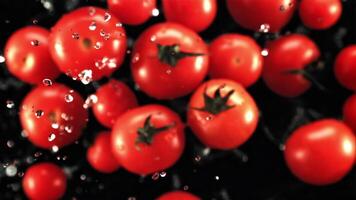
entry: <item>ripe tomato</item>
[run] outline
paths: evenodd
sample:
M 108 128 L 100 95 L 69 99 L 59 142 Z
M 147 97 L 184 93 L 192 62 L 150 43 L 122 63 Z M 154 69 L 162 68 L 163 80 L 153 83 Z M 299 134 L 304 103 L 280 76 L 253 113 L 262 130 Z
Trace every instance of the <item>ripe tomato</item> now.
M 111 137 L 110 132 L 101 132 L 96 136 L 94 144 L 90 147 L 88 148 L 87 153 L 87 159 L 90 164 L 92 167 L 100 172 L 105 173 L 111 173 L 115 171 L 119 168 L 119 164 L 115 158 L 112 152 L 111 143 Z
M 311 82 L 308 80 L 303 72 L 306 72 L 308 65 L 317 60 L 320 55 L 319 49 L 314 42 L 305 36 L 297 34 L 293 34 L 284 36 L 272 42 L 267 45 L 268 55 L 264 60 L 263 77 L 264 81 L 271 90 L 279 95 L 286 97 L 295 97 L 300 95 L 307 91 L 311 87 Z
M 338 20 L 340 17 L 342 13 L 342 5 L 340 0 L 302 0 L 300 3 L 299 10 L 299 14 L 302 21 L 304 25 L 312 29 L 325 29 L 329 28 L 335 24 Z
M 174 192 L 169 192 L 164 194 L 157 198 L 159 199 L 156 200 L 200 200 L 200 198 L 194 195 L 187 192 L 181 191 L 172 191 Z
M 193 31 L 178 24 L 166 22 L 154 25 L 149 28 L 141 34 L 134 47 L 131 67 L 134 80 L 139 87 L 141 89 L 150 96 L 159 99 L 172 99 L 186 95 L 191 92 L 199 85 L 206 75 L 208 70 L 208 50 L 207 46 L 201 38 Z
M 111 12 L 117 17 L 121 20 L 121 22 L 126 24 L 133 25 L 138 25 L 142 24 L 148 20 L 152 15 L 152 10 L 156 8 L 156 0 L 108 0 L 108 7 Z
M 346 124 L 356 133 L 356 94 L 350 96 L 345 103 L 343 107 L 343 117 Z
M 72 143 L 80 137 L 82 130 L 85 126 L 88 115 L 87 111 L 83 107 L 84 102 L 81 96 L 76 92 L 62 84 L 55 84 L 51 86 L 39 86 L 32 90 L 23 100 L 20 112 L 20 119 L 22 126 L 30 141 L 35 145 L 39 147 L 49 149 L 54 146 L 61 147 Z
M 61 168 L 54 164 L 44 162 L 46 163 L 41 163 L 33 165 L 27 169 L 22 180 L 22 186 L 27 197 L 33 200 L 53 200 L 60 199 L 64 194 L 66 190 L 66 176 Z
M 297 1 L 295 0 L 238 0 L 227 0 L 227 6 L 230 13 L 235 21 L 243 27 L 254 31 L 271 32 L 277 32 L 287 24 L 293 15 L 296 8 Z
M 173 165 L 180 157 L 183 151 L 185 144 L 184 126 L 178 115 L 166 107 L 158 105 L 147 105 L 130 110 L 119 117 L 114 126 L 112 133 L 112 145 L 114 154 L 122 166 L 129 171 L 136 174 L 145 175 L 167 169 Z
M 340 84 L 346 88 L 351 90 L 356 91 L 356 45 L 351 45 L 351 46 L 344 48 L 338 55 L 335 62 L 334 69 L 335 75 Z
M 100 123 L 109 128 L 112 128 L 117 118 L 126 111 L 138 106 L 137 100 L 135 95 L 128 86 L 121 82 L 116 80 L 110 80 L 108 83 L 102 86 L 97 90 L 96 95 L 98 99 L 97 103 L 93 104 L 93 111 L 96 118 Z
M 216 15 L 217 11 L 217 4 L 216 0 L 193 0 L 195 1 L 187 0 L 162 0 L 164 14 L 167 21 L 176 22 L 181 24 L 193 30 L 198 32 L 202 31 L 206 29 L 210 26 L 214 19 Z
M 104 76 L 108 76 L 122 64 L 126 51 L 126 36 L 125 31 L 116 17 L 111 15 L 103 9 L 95 7 L 83 7 L 63 16 L 52 29 L 50 36 L 50 50 L 51 54 L 61 71 L 74 78 L 79 78 L 82 82 L 86 84 L 92 79 L 97 80 Z
M 50 79 L 54 79 L 59 76 L 60 72 L 58 68 L 55 65 L 50 55 L 48 47 L 48 40 L 49 32 L 45 29 L 40 27 L 34 26 L 29 26 L 20 29 L 13 33 L 6 43 L 5 50 L 6 64 L 10 72 L 15 76 L 21 80 L 32 84 L 36 84 L 41 83 L 43 79 L 47 78 Z
M 258 109 L 254 100 L 246 90 L 239 84 L 233 81 L 225 79 L 213 79 L 201 85 L 194 93 L 189 102 L 189 109 L 187 115 L 188 123 L 194 133 L 206 146 L 217 149 L 231 149 L 236 148 L 247 141 L 251 136 L 255 130 L 258 122 Z
M 354 164 L 356 156 L 356 141 L 353 132 L 344 123 L 331 119 L 323 119 L 303 126 L 294 131 L 287 141 L 284 156 L 288 166 L 294 175 L 306 183 L 317 185 L 325 185 L 335 183 L 344 177 L 352 168 Z
M 261 49 L 257 43 L 253 39 L 248 36 L 237 34 L 223 34 L 217 38 L 211 43 L 209 48 L 210 58 L 209 62 L 210 66 L 209 70 L 211 78 L 224 78 L 233 80 L 239 83 L 245 87 L 249 87 L 258 80 L 262 72 L 263 58 L 261 54 Z

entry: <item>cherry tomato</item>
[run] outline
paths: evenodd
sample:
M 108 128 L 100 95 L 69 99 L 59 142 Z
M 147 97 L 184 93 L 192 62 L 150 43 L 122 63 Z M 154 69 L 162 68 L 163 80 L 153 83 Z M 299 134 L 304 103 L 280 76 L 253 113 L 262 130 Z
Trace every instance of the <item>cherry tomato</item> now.
M 108 0 L 108 5 L 109 9 L 122 23 L 132 25 L 138 25 L 142 24 L 148 20 L 152 15 L 152 11 L 156 8 L 156 0 Z
M 24 177 L 22 181 L 22 185 L 25 193 L 27 197 L 33 200 L 53 200 L 60 199 L 64 194 L 66 190 L 66 176 L 61 168 L 54 164 L 45 162 L 45 163 L 34 164 L 25 171 Z
M 335 62 L 334 69 L 335 75 L 340 84 L 346 88 L 351 90 L 356 91 L 356 45 L 351 45 L 351 46 L 344 48 L 338 55 Z
M 174 192 L 169 192 L 164 194 L 157 198 L 159 199 L 156 200 L 198 200 L 202 199 L 194 195 L 187 192 L 181 191 L 172 191 Z
M 350 96 L 345 103 L 343 107 L 343 117 L 346 124 L 356 133 L 356 94 Z
M 29 140 L 36 146 L 48 149 L 54 146 L 61 147 L 72 143 L 80 137 L 82 130 L 85 126 L 88 115 L 87 111 L 83 107 L 84 102 L 81 96 L 77 92 L 66 86 L 61 84 L 54 84 L 51 86 L 39 86 L 32 90 L 23 100 L 20 112 L 20 120 L 23 128 Z
M 50 79 L 54 79 L 59 76 L 60 72 L 54 63 L 50 55 L 48 47 L 48 40 L 49 32 L 45 29 L 40 27 L 34 26 L 29 26 L 20 29 L 15 32 L 8 40 L 5 47 L 5 52 L 6 64 L 10 72 L 15 76 L 21 80 L 33 84 L 37 84 L 42 82 L 44 78 Z
M 269 32 L 277 32 L 287 24 L 290 20 L 296 8 L 297 1 L 295 0 L 238 0 L 227 0 L 227 6 L 229 11 L 233 18 L 237 23 L 243 27 L 254 31 Z
M 304 25 L 312 29 L 325 29 L 329 28 L 335 24 L 338 20 L 340 17 L 342 13 L 342 5 L 340 0 L 302 0 L 300 3 L 299 10 L 299 14 L 302 21 Z
M 211 78 L 224 78 L 233 80 L 239 83 L 245 87 L 249 87 L 258 80 L 262 72 L 263 58 L 261 54 L 261 49 L 257 43 L 253 39 L 248 36 L 237 34 L 223 34 L 217 38 L 211 43 L 209 48 L 210 56 L 210 66 L 209 70 Z
M 125 31 L 116 17 L 100 8 L 94 7 L 84 7 L 73 11 L 63 16 L 52 29 L 50 37 L 50 51 L 52 56 L 62 72 L 75 79 L 79 78 L 82 82 L 86 84 L 92 80 L 97 80 L 104 76 L 108 76 L 122 64 L 126 51 L 126 36 Z
M 300 95 L 307 91 L 311 86 L 311 82 L 306 78 L 305 73 L 309 65 L 316 61 L 320 55 L 319 49 L 314 42 L 305 36 L 297 34 L 292 34 L 290 35 L 284 36 L 272 42 L 267 45 L 268 52 L 268 56 L 264 58 L 263 78 L 268 87 L 277 94 L 286 97 L 295 97 Z
M 251 136 L 255 130 L 258 122 L 258 109 L 254 100 L 246 90 L 239 84 L 233 81 L 225 79 L 213 79 L 203 84 L 195 91 L 190 100 L 189 105 L 189 109 L 187 115 L 188 123 L 194 134 L 208 147 L 218 149 L 229 149 L 236 148 L 246 142 Z
M 306 183 L 317 185 L 325 185 L 334 183 L 340 180 L 352 169 L 356 156 L 356 141 L 353 132 L 343 123 L 333 119 L 324 119 L 303 126 L 294 131 L 287 141 L 284 155 L 288 166 L 294 175 Z
M 146 105 L 128 111 L 119 117 L 114 126 L 112 133 L 112 141 L 113 151 L 120 164 L 127 170 L 136 174 L 145 175 L 167 169 L 173 165 L 180 157 L 183 151 L 185 144 L 184 126 L 178 115 L 166 107 L 158 105 Z
M 110 132 L 101 132 L 96 136 L 94 144 L 90 147 L 88 148 L 87 153 L 87 159 L 90 164 L 92 167 L 100 172 L 105 173 L 111 173 L 115 171 L 119 168 L 119 164 L 115 158 L 112 152 L 111 143 L 111 137 Z
M 139 87 L 141 89 L 150 96 L 159 99 L 172 99 L 186 95 L 193 91 L 201 83 L 208 71 L 208 50 L 207 46 L 201 38 L 193 31 L 178 24 L 166 22 L 154 25 L 143 32 L 136 42 L 134 47 L 131 67 L 134 80 Z
M 216 15 L 217 11 L 217 4 L 216 0 L 193 0 L 195 1 L 187 0 L 163 0 L 163 9 L 165 17 L 167 21 L 179 23 L 195 31 L 200 32 L 208 28 L 212 23 Z
M 93 104 L 93 111 L 96 118 L 100 123 L 109 128 L 112 128 L 118 116 L 119 116 L 128 110 L 137 107 L 138 103 L 135 95 L 128 86 L 121 82 L 116 80 L 110 80 L 108 83 L 102 86 L 97 90 L 96 95 L 98 99 L 97 103 Z

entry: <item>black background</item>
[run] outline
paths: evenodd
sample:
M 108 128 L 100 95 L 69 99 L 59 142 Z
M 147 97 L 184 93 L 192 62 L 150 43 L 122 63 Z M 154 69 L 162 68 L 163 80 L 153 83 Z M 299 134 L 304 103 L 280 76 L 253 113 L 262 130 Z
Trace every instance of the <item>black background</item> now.
M 331 186 L 317 187 L 307 185 L 294 178 L 288 170 L 283 159 L 283 153 L 278 146 L 279 141 L 299 125 L 315 119 L 328 117 L 341 118 L 341 108 L 344 101 L 352 93 L 340 87 L 333 76 L 332 68 L 335 56 L 340 49 L 356 41 L 356 1 L 348 0 L 343 2 L 343 16 L 337 25 L 327 31 L 311 31 L 304 27 L 296 14 L 288 26 L 283 29 L 281 35 L 298 32 L 308 35 L 317 43 L 321 50 L 326 69 L 316 76 L 329 90 L 323 91 L 313 88 L 304 95 L 294 99 L 288 99 L 276 96 L 260 81 L 249 89 L 259 105 L 262 116 L 260 126 L 251 139 L 239 149 L 248 156 L 248 161 L 244 162 L 244 156 L 235 152 L 212 151 L 206 156 L 201 155 L 204 148 L 187 128 L 187 144 L 184 155 L 176 165 L 166 171 L 167 175 L 156 180 L 151 177 L 140 177 L 130 174 L 122 169 L 113 174 L 107 175 L 98 173 L 89 166 L 85 159 L 85 152 L 97 133 L 104 128 L 97 123 L 91 113 L 90 122 L 81 139 L 75 144 L 64 148 L 55 154 L 45 150 L 37 149 L 21 136 L 21 127 L 18 120 L 17 112 L 22 99 L 31 88 L 31 86 L 19 81 L 8 73 L 5 63 L 0 64 L 0 163 L 5 167 L 0 167 L 0 199 L 26 199 L 21 188 L 21 178 L 26 168 L 35 162 L 48 161 L 56 163 L 70 171 L 65 199 L 127 199 L 134 196 L 137 200 L 150 200 L 165 192 L 175 189 L 185 189 L 205 199 L 235 200 L 254 199 L 279 200 L 350 199 L 356 199 L 356 173 L 355 169 L 341 181 Z M 80 6 L 91 5 L 106 7 L 105 1 L 93 0 L 53 0 L 53 11 L 49 12 L 40 0 L 0 0 L 0 55 L 7 38 L 18 28 L 34 23 L 49 28 L 57 21 L 62 14 Z M 248 34 L 255 37 L 262 46 L 269 37 L 265 35 L 257 34 L 243 29 L 233 22 L 226 9 L 225 1 L 219 0 L 219 11 L 213 25 L 200 35 L 208 42 L 222 33 L 233 32 Z M 148 97 L 136 89 L 140 104 L 161 103 L 170 107 L 179 113 L 185 121 L 185 110 L 188 97 L 182 98 L 172 101 L 157 101 Z M 97 86 L 107 82 L 107 78 L 85 86 L 62 75 L 57 81 L 64 83 L 81 92 L 84 97 L 95 92 Z M 164 20 L 162 13 L 143 25 L 136 27 L 125 26 L 129 37 L 135 39 L 141 32 L 152 24 Z M 129 69 L 129 54 L 125 63 L 112 77 L 122 80 L 134 88 Z M 4 168 L 9 164 L 16 164 L 19 173 L 14 177 L 6 177 Z M 278 141 L 270 140 L 264 132 L 267 127 Z M 15 107 L 11 109 L 6 108 L 6 100 L 14 101 Z M 195 158 L 199 155 L 203 156 L 199 162 Z M 13 148 L 6 145 L 13 142 Z

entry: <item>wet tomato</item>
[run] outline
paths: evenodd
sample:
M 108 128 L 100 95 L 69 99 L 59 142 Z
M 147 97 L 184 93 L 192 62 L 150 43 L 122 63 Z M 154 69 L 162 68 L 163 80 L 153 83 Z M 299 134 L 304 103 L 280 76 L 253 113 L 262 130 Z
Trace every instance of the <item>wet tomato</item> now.
M 355 94 L 351 96 L 346 100 L 346 101 L 343 107 L 343 117 L 345 122 L 354 132 L 356 135 L 356 94 Z
M 335 75 L 340 84 L 346 88 L 351 90 L 356 91 L 356 45 L 352 45 L 350 46 L 345 48 L 338 54 L 335 62 L 334 69 Z
M 164 194 L 157 198 L 159 199 L 156 200 L 200 200 L 200 198 L 190 193 L 182 191 L 172 191 L 174 192 L 169 192 Z

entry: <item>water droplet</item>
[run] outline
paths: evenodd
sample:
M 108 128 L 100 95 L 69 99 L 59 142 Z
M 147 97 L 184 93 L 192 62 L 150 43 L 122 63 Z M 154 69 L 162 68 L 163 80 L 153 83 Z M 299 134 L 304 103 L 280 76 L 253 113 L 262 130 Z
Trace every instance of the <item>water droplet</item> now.
M 268 33 L 270 29 L 270 25 L 268 24 L 262 24 L 260 27 L 259 32 L 266 33 Z
M 13 101 L 11 100 L 7 100 L 6 103 L 6 107 L 10 109 L 14 107 L 15 105 Z
M 117 66 L 116 62 L 117 62 L 115 58 L 112 59 L 111 58 L 107 64 L 107 66 L 111 69 L 118 67 Z
M 88 11 L 89 15 L 89 16 L 93 16 L 96 12 L 95 8 L 91 7 L 90 7 Z
M 210 115 L 205 118 L 208 122 L 209 121 L 213 119 L 214 118 Z
M 42 83 L 46 86 L 51 86 L 53 84 L 51 80 L 47 78 L 43 79 Z
M 106 12 L 104 15 L 104 21 L 107 22 L 111 19 L 111 15 L 110 14 Z
M 164 171 L 160 172 L 160 177 L 164 177 L 168 174 Z
M 129 197 L 128 200 L 136 200 L 136 197 Z
M 219 180 L 220 179 L 219 176 L 215 176 L 215 180 Z
M 285 150 L 286 146 L 284 144 L 280 144 L 279 147 L 280 150 L 283 151 Z
M 89 30 L 93 31 L 96 30 L 96 22 L 94 21 L 92 22 L 91 22 L 89 26 Z
M 72 38 L 76 40 L 78 40 L 80 37 L 79 33 L 74 32 L 73 34 L 72 32 Z
M 58 129 L 59 128 L 59 124 L 57 123 L 52 123 L 51 126 L 53 129 Z
M 172 70 L 171 69 L 167 69 L 166 72 L 166 74 L 170 75 L 172 72 Z
M 153 174 L 152 177 L 153 180 L 158 180 L 160 176 L 161 175 L 157 172 Z
M 4 63 L 5 61 L 5 57 L 2 55 L 0 55 L 0 63 Z
M 184 187 L 183 185 L 183 190 L 185 191 L 189 190 L 189 186 L 185 185 Z
M 42 117 L 44 115 L 44 111 L 42 110 L 36 110 L 35 112 L 35 116 L 38 118 Z
M 264 49 L 261 51 L 261 55 L 265 57 L 265 56 L 269 56 L 267 55 L 269 54 L 268 49 Z
M 16 175 L 17 173 L 17 167 L 14 165 L 10 165 L 6 167 L 5 174 L 10 177 L 12 177 Z
M 195 156 L 194 160 L 197 162 L 200 162 L 201 161 L 201 157 L 202 156 L 199 155 Z
M 52 140 L 53 142 L 56 137 L 56 135 L 52 133 L 51 133 L 48 138 L 48 141 L 52 142 Z
M 127 50 L 126 52 L 127 54 L 131 54 L 131 50 Z
M 64 129 L 67 133 L 71 133 L 73 130 L 73 126 L 69 125 L 68 125 L 64 127 Z
M 87 177 L 85 176 L 87 175 L 82 174 L 81 176 L 80 174 L 80 179 L 83 181 L 85 181 Z
M 74 97 L 70 94 L 66 94 L 64 98 L 67 103 L 69 103 L 73 101 Z
M 133 63 L 133 64 L 138 62 L 140 58 L 140 56 L 137 52 L 133 57 L 131 62 Z
M 119 22 L 114 25 L 117 27 L 122 27 L 123 25 L 123 24 Z
M 65 113 L 61 113 L 61 118 L 66 121 L 70 120 L 70 116 Z
M 155 42 L 157 38 L 154 34 L 153 36 L 151 36 L 150 40 L 151 42 Z
M 59 147 L 55 145 L 54 146 L 53 145 L 51 149 L 53 153 L 55 153 L 59 151 Z
M 159 9 L 155 8 L 152 10 L 152 16 L 157 17 L 160 13 Z
M 84 105 L 83 103 L 83 108 L 87 109 L 93 105 L 93 104 L 97 103 L 98 99 L 96 95 L 94 94 L 90 94 L 92 95 L 89 95 L 85 101 Z
M 39 45 L 39 41 L 37 40 L 32 40 L 31 43 L 32 46 L 38 46 Z
M 98 42 L 95 43 L 94 48 L 96 49 L 100 49 L 102 45 L 102 43 L 98 41 Z
M 35 24 L 39 23 L 38 22 L 38 20 L 37 19 L 33 19 L 32 23 Z
M 38 158 L 39 157 L 42 155 L 42 152 L 36 152 L 34 155 L 34 157 Z
M 86 85 L 90 83 L 92 80 L 92 70 L 88 69 L 83 70 L 79 75 L 78 73 L 78 76 L 82 83 Z
M 281 5 L 280 7 L 280 11 L 283 12 L 286 10 L 286 6 L 285 5 Z
M 15 147 L 13 146 L 15 145 L 14 141 L 10 140 L 8 140 L 7 143 L 6 143 L 9 148 Z

